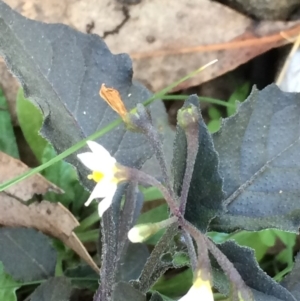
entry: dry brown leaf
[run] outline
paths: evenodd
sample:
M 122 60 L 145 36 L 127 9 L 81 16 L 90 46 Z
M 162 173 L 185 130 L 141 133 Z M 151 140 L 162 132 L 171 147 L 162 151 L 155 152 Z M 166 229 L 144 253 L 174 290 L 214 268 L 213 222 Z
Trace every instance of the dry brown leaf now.
M 63 193 L 64 191 L 52 183 L 47 180 L 39 174 L 37 174 L 27 178 L 19 183 L 12 186 L 5 190 L 6 193 L 14 197 L 23 201 L 27 201 L 32 198 L 34 194 L 44 194 L 49 191 L 52 191 L 56 193 Z M 12 157 L 0 151 L 0 184 L 1 184 L 22 174 L 29 170 L 27 166 L 19 160 Z
M 187 74 L 213 60 L 218 59 L 218 63 L 208 68 L 193 78 L 181 84 L 176 90 L 183 89 L 200 84 L 223 74 L 231 70 L 270 49 L 282 45 L 287 42 L 279 33 L 286 30 L 288 36 L 293 36 L 300 31 L 299 22 L 275 22 L 267 21 L 258 23 L 216 2 L 205 0 L 173 1 L 147 0 L 130 9 L 130 18 L 117 35 L 109 35 L 105 40 L 110 48 L 114 53 L 123 52 L 129 53 L 133 60 L 135 77 L 153 91 L 158 91 Z M 163 14 L 154 13 L 159 9 Z
M 34 194 L 44 194 L 50 190 L 61 194 L 63 191 L 40 175 L 37 174 L 28 178 L 0 193 L 0 225 L 15 227 L 19 226 L 36 229 L 44 233 L 59 239 L 72 249 L 98 273 L 99 269 L 73 231 L 79 224 L 75 217 L 64 206 L 59 203 L 51 203 L 47 201 L 43 201 L 40 203 L 33 203 L 28 206 L 19 202 L 30 200 Z M 30 169 L 24 163 L 0 151 L 0 184 L 25 172 Z
M 291 37 L 296 35 L 300 30 L 299 22 L 274 22 L 270 21 L 256 22 L 219 3 L 208 0 L 190 0 L 184 1 L 162 0 L 144 0 L 135 5 L 125 5 L 118 1 L 104 0 L 77 0 L 43 0 L 5 0 L 10 6 L 29 18 L 46 22 L 59 22 L 64 23 L 84 32 L 88 29 L 104 38 L 107 44 L 113 53 L 129 53 L 133 59 L 134 73 L 135 78 L 141 81 L 151 90 L 156 92 L 201 66 L 216 58 L 220 61 L 180 86 L 176 90 L 198 85 L 225 73 L 248 61 L 254 57 L 272 48 L 280 46 L 288 42 L 280 33 L 285 30 L 286 35 Z
M 27 206 L 3 192 L 0 195 L 0 224 L 9 227 L 22 227 L 33 228 L 38 230 L 53 237 L 60 239 L 64 244 L 72 249 L 88 264 L 98 273 L 99 269 L 76 235 L 73 231 L 79 224 L 76 219 L 69 210 L 59 203 L 51 203 L 47 201 L 43 201 L 40 203 L 33 203 Z

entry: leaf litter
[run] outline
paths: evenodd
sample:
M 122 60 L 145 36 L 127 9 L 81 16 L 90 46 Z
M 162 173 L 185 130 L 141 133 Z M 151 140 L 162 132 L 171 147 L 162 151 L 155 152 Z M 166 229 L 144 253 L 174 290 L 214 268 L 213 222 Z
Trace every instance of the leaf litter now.
M 25 6 L 21 0 L 6 0 L 5 2 L 25 16 L 33 19 L 51 23 L 61 22 L 86 33 L 87 25 L 93 21 L 92 33 L 104 38 L 106 43 L 113 53 L 129 53 L 132 59 L 135 78 L 143 83 L 152 91 L 158 91 L 195 69 L 214 59 L 219 59 L 218 63 L 201 73 L 178 86 L 175 90 L 180 90 L 203 83 L 224 74 L 257 56 L 271 49 L 287 44 L 291 38 L 298 34 L 300 26 L 298 21 L 285 22 L 277 21 L 255 21 L 222 4 L 206 0 L 172 1 L 146 0 L 134 5 L 125 5 L 117 1 L 104 0 L 100 1 L 93 0 L 88 2 L 81 0 L 75 2 L 71 0 L 61 1 L 41 1 L 35 0 L 27 1 Z M 157 14 L 157 7 L 164 11 L 164 15 Z M 126 22 L 121 22 L 127 15 Z
M 6 194 L 8 194 L 17 199 L 20 199 L 25 202 L 31 199 L 34 194 L 42 195 L 49 191 L 51 191 L 59 194 L 64 193 L 64 191 L 38 174 L 32 176 L 17 184 L 12 186 L 5 191 Z M 0 179 L 0 183 L 3 183 L 20 175 L 28 171 L 29 169 L 24 163 L 19 160 L 12 157 L 0 151 L 0 164 L 1 168 Z
M 99 272 L 99 269 L 81 242 L 73 231 L 80 224 L 69 210 L 59 203 L 54 203 L 44 200 L 41 202 L 34 202 L 28 206 L 22 203 L 27 201 L 32 198 L 35 194 L 45 194 L 47 191 L 51 190 L 57 193 L 64 193 L 61 189 L 47 180 L 42 176 L 37 174 L 13 186 L 5 191 L 0 193 L 0 224 L 7 227 L 22 227 L 33 228 L 51 236 L 57 238 L 74 251 L 88 264 L 96 271 Z M 19 160 L 15 159 L 4 153 L 0 152 L 0 162 L 1 168 L 0 179 L 0 183 L 4 182 L 30 169 Z

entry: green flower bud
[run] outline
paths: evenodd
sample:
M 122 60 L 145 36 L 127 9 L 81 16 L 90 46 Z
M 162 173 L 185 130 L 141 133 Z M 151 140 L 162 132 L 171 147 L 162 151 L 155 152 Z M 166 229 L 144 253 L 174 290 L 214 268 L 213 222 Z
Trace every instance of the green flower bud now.
M 199 112 L 197 107 L 192 104 L 191 103 L 188 107 L 184 107 L 179 110 L 177 116 L 177 121 L 179 126 L 184 129 L 190 128 L 190 127 L 195 125 L 196 123 L 198 126 L 198 123 L 200 116 Z

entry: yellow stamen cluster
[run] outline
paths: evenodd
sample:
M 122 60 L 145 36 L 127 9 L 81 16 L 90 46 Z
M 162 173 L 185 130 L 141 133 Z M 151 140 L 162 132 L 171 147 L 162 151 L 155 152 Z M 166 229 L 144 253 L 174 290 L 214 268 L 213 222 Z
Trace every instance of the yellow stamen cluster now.
M 93 180 L 97 183 L 99 182 L 104 178 L 104 174 L 100 172 L 96 171 L 93 171 L 93 173 L 89 175 L 88 174 L 88 179 Z

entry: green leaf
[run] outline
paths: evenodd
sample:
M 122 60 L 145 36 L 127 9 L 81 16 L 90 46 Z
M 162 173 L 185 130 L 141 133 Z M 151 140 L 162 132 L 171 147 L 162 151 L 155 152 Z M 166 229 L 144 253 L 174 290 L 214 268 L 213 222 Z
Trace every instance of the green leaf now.
M 0 261 L 0 300 L 11 301 L 17 301 L 16 292 L 16 291 L 20 286 L 21 288 L 21 284 L 17 283 L 12 277 L 5 273 L 4 268 L 2 263 Z
M 146 296 L 137 290 L 135 289 L 129 284 L 125 282 L 118 282 L 118 283 L 114 285 L 112 297 L 112 301 L 146 301 Z
M 56 252 L 52 245 L 51 240 L 43 234 L 33 229 L 23 228 L 0 228 L 0 244 L 1 248 L 0 257 L 5 269 L 15 280 L 25 281 L 29 281 L 46 279 L 54 275 L 56 260 Z
M 149 188 L 140 187 L 141 192 L 144 194 L 144 200 L 145 202 L 150 201 L 161 199 L 163 199 L 162 193 L 155 187 L 147 187 Z
M 169 216 L 168 210 L 168 206 L 166 204 L 162 204 L 141 214 L 139 217 L 137 224 L 152 223 L 154 223 L 159 222 L 168 218 Z
M 260 261 L 262 259 L 270 247 L 274 246 L 277 237 L 275 233 L 271 230 L 263 230 L 265 231 L 254 232 L 240 231 L 240 232 L 233 235 L 230 235 L 230 239 L 234 239 L 238 244 L 242 246 L 246 246 L 255 250 L 256 261 Z
M 170 278 L 166 276 L 162 276 L 154 286 L 153 289 L 167 296 L 174 297 L 182 296 L 182 295 L 186 294 L 192 285 L 193 274 L 192 273 L 191 269 L 186 269 L 186 270 Z
M 222 202 L 224 198 L 224 194 L 222 190 L 222 179 L 218 171 L 219 165 L 217 152 L 215 151 L 210 133 L 209 133 L 202 117 L 199 119 L 199 147 L 189 191 L 187 202 L 185 217 L 199 229 L 204 232 L 205 232 L 211 219 L 213 218 L 223 210 Z M 180 194 L 185 170 L 187 154 L 187 144 L 184 131 L 178 125 L 177 127 L 176 137 L 174 145 L 174 156 L 172 166 L 174 177 L 174 184 L 175 190 L 179 196 Z M 184 108 L 190 104 L 192 104 L 199 108 L 198 98 L 194 95 L 192 95 L 185 101 Z
M 230 97 L 228 101 L 229 104 L 232 104 L 232 106 L 227 106 L 227 113 L 228 117 L 236 113 L 236 111 L 237 101 L 242 102 L 246 99 L 249 94 L 250 87 L 250 83 L 249 82 L 245 82 L 245 83 L 237 88 Z
M 300 300 L 300 253 L 298 253 L 295 259 L 295 263 L 293 268 L 290 274 L 284 278 L 284 279 L 281 283 L 284 287 L 292 293 L 296 300 Z
M 55 157 L 57 155 L 54 149 L 48 141 L 39 134 L 41 128 L 43 123 L 43 116 L 40 110 L 27 99 L 24 97 L 23 90 L 20 89 L 17 96 L 17 114 L 21 129 L 27 142 L 40 164 L 44 163 Z M 72 210 L 74 214 L 78 214 L 83 204 L 88 197 L 88 193 L 84 189 L 79 182 L 77 174 L 73 166 L 62 160 L 44 170 L 42 173 L 47 179 L 61 188 L 66 192 L 60 195 L 50 192 L 45 195 L 45 199 L 56 202 L 60 202 L 66 206 L 66 207 L 72 203 Z
M 37 288 L 31 296 L 31 301 L 69 301 L 71 296 L 71 291 L 72 289 L 71 284 L 67 278 L 63 277 L 56 277 L 48 280 Z
M 237 114 L 225 120 L 221 130 L 213 135 L 215 147 L 219 154 L 221 175 L 224 179 L 225 203 L 228 211 L 215 219 L 211 225 L 211 230 L 223 232 L 230 232 L 238 229 L 253 230 L 259 230 L 273 227 L 287 231 L 298 232 L 300 224 L 300 206 L 299 202 L 300 194 L 300 142 L 299 133 L 300 111 L 300 99 L 299 94 L 282 92 L 276 85 L 271 85 L 260 92 L 254 89 L 248 99 L 241 104 Z
M 263 242 L 267 247 L 271 247 L 275 245 L 276 240 L 277 236 L 275 231 L 271 229 L 267 229 L 267 230 L 257 232 L 262 243 Z
M 221 125 L 221 120 L 219 119 L 214 119 L 216 120 L 212 120 L 208 123 L 207 127 L 210 133 L 214 133 L 218 131 L 220 129 Z
M 90 266 L 86 265 L 80 265 L 73 268 L 70 268 L 65 271 L 64 274 L 71 282 L 73 287 L 76 287 L 81 289 L 84 288 L 88 289 L 92 291 L 96 291 L 99 285 L 99 276 Z
M 172 267 L 168 262 L 170 260 L 164 261 L 160 260 L 171 248 L 172 252 L 174 248 L 174 237 L 178 232 L 178 225 L 173 224 L 167 228 L 166 231 L 159 241 L 155 246 L 148 259 L 141 273 L 137 282 L 135 282 L 136 287 L 141 291 L 146 292 L 156 283 L 159 277 L 165 273 L 168 269 Z
M 45 119 L 41 134 L 51 141 L 56 151 L 60 153 L 103 127 L 116 119 L 117 115 L 99 96 L 100 84 L 105 83 L 107 87 L 113 87 L 118 90 L 128 110 L 133 108 L 136 104 L 149 98 L 150 92 L 140 84 L 132 81 L 132 64 L 129 56 L 125 54 L 113 55 L 99 36 L 82 33 L 62 24 L 47 24 L 27 19 L 11 9 L 4 3 L 0 1 L 0 49 L 10 70 L 18 77 L 25 91 L 25 96 L 39 106 Z M 153 153 L 146 139 L 139 134 L 126 131 L 125 127 L 121 125 L 113 130 L 110 135 L 106 135 L 97 140 L 122 164 L 130 166 L 140 167 Z M 92 185 L 85 177 L 87 172 L 74 153 L 69 157 L 69 161 L 77 167 L 82 176 L 82 180 L 88 188 Z M 152 106 L 162 105 L 157 102 Z
M 296 242 L 297 236 L 295 233 L 291 233 L 278 230 L 273 230 L 274 232 L 286 246 L 287 248 L 292 249 L 293 249 Z
M 228 241 L 224 243 L 217 246 L 223 252 L 232 263 L 239 273 L 247 286 L 251 288 L 254 295 L 255 300 L 270 300 L 296 301 L 290 293 L 283 286 L 276 282 L 270 277 L 259 267 L 257 262 L 256 262 L 253 250 L 246 247 L 242 247 L 238 245 L 233 241 Z M 269 295 L 269 299 L 263 299 L 263 296 L 268 297 Z M 224 293 L 228 293 L 229 287 L 227 292 L 221 292 Z M 220 284 L 219 287 L 223 287 Z
M 44 150 L 49 144 L 46 139 L 41 136 L 39 132 L 42 127 L 44 120 L 41 110 L 30 101 L 24 97 L 23 89 L 19 89 L 17 96 L 16 103 L 16 107 L 17 117 L 23 134 L 27 142 L 39 163 L 41 163 Z
M 174 301 L 174 300 L 166 296 L 161 294 L 158 292 L 153 292 L 149 301 Z
M 117 281 L 124 281 L 129 282 L 130 280 L 134 280 L 138 278 L 150 254 L 148 249 L 146 245 L 145 244 L 137 243 L 129 243 L 129 245 L 126 252 L 123 257 L 122 259 L 121 257 L 120 267 L 117 276 Z
M 189 266 L 190 264 L 190 259 L 187 253 L 182 251 L 180 252 L 176 252 L 173 256 L 173 258 L 172 263 L 175 268 L 180 268 L 185 266 Z
M 221 112 L 215 107 L 210 107 L 208 110 L 208 114 L 210 118 L 210 119 L 215 120 L 219 120 L 221 117 Z
M 0 151 L 4 152 L 15 158 L 19 158 L 19 154 L 14 133 L 11 119 L 10 114 L 8 110 L 8 107 L 7 102 L 1 89 L 0 91 Z

